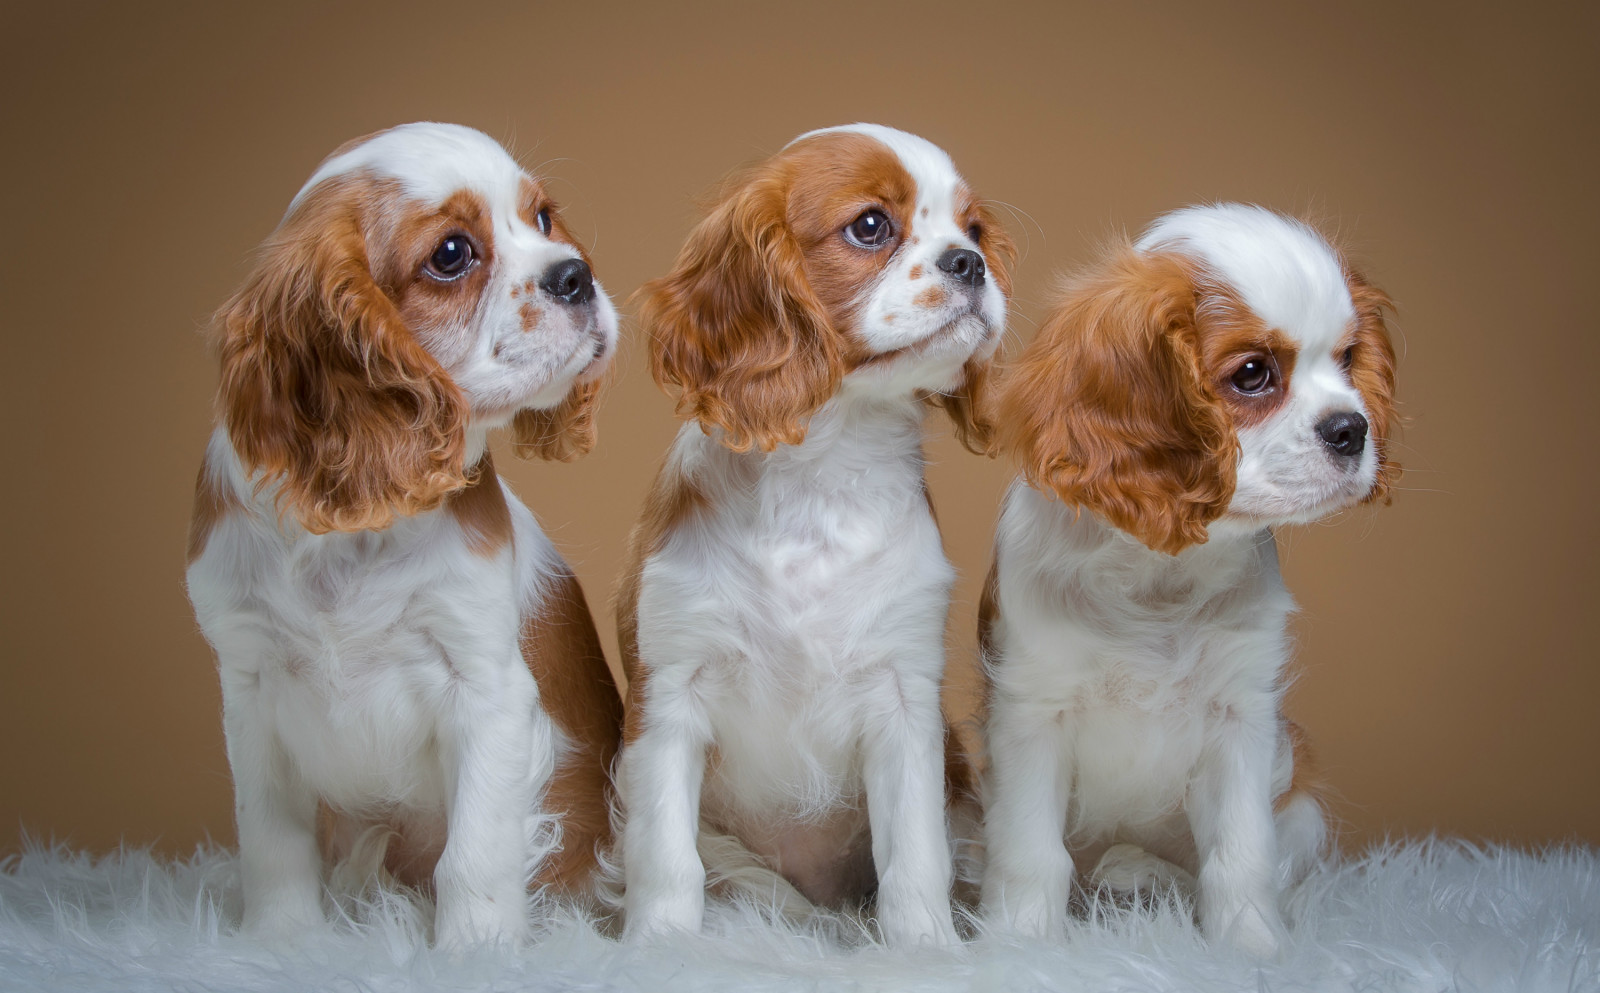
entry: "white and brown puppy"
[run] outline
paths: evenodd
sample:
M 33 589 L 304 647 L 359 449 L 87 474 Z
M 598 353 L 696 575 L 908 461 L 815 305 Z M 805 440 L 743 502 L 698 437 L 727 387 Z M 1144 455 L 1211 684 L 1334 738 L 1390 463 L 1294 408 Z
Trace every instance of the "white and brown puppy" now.
M 241 288 L 219 312 L 214 325 L 222 364 L 217 424 L 200 473 L 189 548 L 188 588 L 198 620 L 219 661 L 228 757 L 234 778 L 246 931 L 280 931 L 321 921 L 319 803 L 325 844 L 343 852 L 365 831 L 393 831 L 386 863 L 404 881 L 433 883 L 440 945 L 517 939 L 526 927 L 529 879 L 569 892 L 583 891 L 607 832 L 605 778 L 620 735 L 621 707 L 577 580 L 532 516 L 496 476 L 486 445 L 489 430 L 510 424 L 518 453 L 568 460 L 592 445 L 592 400 L 617 338 L 616 314 L 544 189 L 487 136 L 462 126 L 424 123 L 401 126 L 348 144 L 325 161 L 297 195 Z
M 964 440 L 981 445 L 984 431 L 972 408 L 1005 321 L 1012 249 L 1005 235 L 941 150 L 921 138 L 882 126 L 858 125 L 808 133 L 733 182 L 688 240 L 672 273 L 645 286 L 642 314 L 658 382 L 681 388 L 679 410 L 690 417 L 667 456 L 632 539 L 632 558 L 618 596 L 618 620 L 629 690 L 619 791 L 627 812 L 623 840 L 627 933 L 700 928 L 708 867 L 697 852 L 697 836 L 734 837 L 815 904 L 856 905 L 876 891 L 877 921 L 888 941 L 954 940 L 949 893 L 953 874 L 946 827 L 946 732 L 940 708 L 945 622 L 952 578 L 925 487 L 922 444 L 925 400 L 949 410 Z
M 1204 932 L 1266 955 L 1279 946 L 1279 891 L 1315 862 L 1326 831 L 1298 729 L 1281 712 L 1291 599 L 1280 577 L 1272 526 L 1315 520 L 1359 502 L 1385 499 L 1400 470 L 1387 453 L 1394 412 L 1394 354 L 1382 314 L 1389 301 L 1308 226 L 1253 206 L 1223 204 L 1175 211 L 1076 279 L 1000 388 L 995 435 L 1024 473 L 1005 499 L 980 623 L 988 674 L 985 912 L 992 920 L 1040 935 L 1062 934 L 1075 858 L 1112 878 L 1159 877 L 1168 863 L 1198 877 L 1198 912 Z

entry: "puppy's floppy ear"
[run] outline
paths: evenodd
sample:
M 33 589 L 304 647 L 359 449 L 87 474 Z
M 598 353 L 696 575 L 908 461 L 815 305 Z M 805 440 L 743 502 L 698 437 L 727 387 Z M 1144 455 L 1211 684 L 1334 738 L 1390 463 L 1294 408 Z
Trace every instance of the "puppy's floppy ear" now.
M 262 247 L 254 271 L 213 320 L 222 366 L 218 400 L 220 415 L 245 466 L 278 484 L 279 511 L 291 510 L 308 530 L 318 533 L 383 528 L 397 516 L 433 509 L 467 483 L 463 466 L 467 404 L 444 370 L 415 340 L 394 305 L 373 280 L 354 196 L 335 179 L 312 191 Z
M 955 435 L 966 448 L 976 454 L 986 454 L 992 445 L 993 427 L 989 406 L 990 372 L 993 360 L 991 353 L 969 359 L 963 366 L 960 381 L 953 389 L 928 396 L 929 402 L 944 409 L 953 422 Z M 1016 245 L 987 204 L 982 204 L 978 209 L 982 234 L 980 245 L 989 277 L 993 279 L 1009 304 L 1012 285 L 1011 272 L 1017 257 Z
M 1197 293 L 1190 263 L 1173 255 L 1137 253 L 1125 246 L 1098 268 L 1075 280 L 1007 377 L 1001 392 L 996 429 L 996 447 L 1013 454 L 1030 484 L 1054 491 L 1064 502 L 1089 508 L 1153 549 L 1173 554 L 1207 539 L 1207 525 L 1225 512 L 1234 491 L 1238 445 L 1228 417 L 1203 376 L 1195 320 Z
M 733 188 L 691 234 L 670 273 L 641 287 L 641 326 L 649 333 L 652 374 L 660 386 L 679 386 L 678 412 L 724 431 L 723 442 L 734 451 L 772 450 L 779 444 L 796 444 L 804 439 L 807 419 L 836 391 L 844 370 L 835 335 L 803 272 L 803 256 L 786 223 L 787 179 L 780 166 L 770 163 Z
M 989 454 L 993 438 L 993 423 L 987 408 L 992 357 L 976 358 L 969 359 L 963 364 L 960 381 L 953 389 L 927 395 L 926 401 L 945 410 L 952 422 L 955 438 L 973 454 Z
M 518 412 L 513 419 L 513 450 L 519 457 L 566 462 L 587 454 L 595 442 L 594 406 L 601 385 L 598 380 L 575 383 L 560 403 L 551 409 L 525 409 Z
M 1361 394 L 1369 422 L 1369 437 L 1375 446 L 1378 470 L 1374 486 L 1363 502 L 1377 501 L 1392 502 L 1392 489 L 1402 473 L 1402 466 L 1391 458 L 1389 445 L 1393 432 L 1399 424 L 1396 395 L 1396 358 L 1384 311 L 1394 312 L 1394 306 L 1388 295 L 1368 282 L 1361 274 L 1347 268 L 1346 274 L 1356 312 L 1353 344 L 1349 373 L 1352 384 Z

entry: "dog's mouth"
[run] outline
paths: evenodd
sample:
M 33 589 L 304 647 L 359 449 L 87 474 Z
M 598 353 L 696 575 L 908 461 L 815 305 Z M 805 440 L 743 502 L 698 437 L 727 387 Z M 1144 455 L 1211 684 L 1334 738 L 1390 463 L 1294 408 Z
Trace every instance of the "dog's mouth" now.
M 997 338 L 1000 330 L 983 313 L 975 301 L 971 306 L 960 312 L 931 332 L 914 341 L 899 347 L 866 355 L 855 363 L 854 368 L 888 365 L 904 359 L 916 359 L 941 350 L 942 346 L 955 343 L 966 338 L 970 328 L 976 324 L 981 330 L 970 343 L 969 352 L 976 352 Z

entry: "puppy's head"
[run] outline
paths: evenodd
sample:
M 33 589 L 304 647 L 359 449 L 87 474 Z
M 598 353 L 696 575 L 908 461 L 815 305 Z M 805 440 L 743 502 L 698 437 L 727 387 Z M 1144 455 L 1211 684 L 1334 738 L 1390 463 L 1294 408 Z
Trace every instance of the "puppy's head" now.
M 1003 328 L 1014 250 L 1005 232 L 963 181 L 944 152 L 921 138 L 881 126 L 857 125 L 803 134 L 778 154 L 730 182 L 682 250 L 673 271 L 642 288 L 642 324 L 651 334 L 652 369 L 659 384 L 680 387 L 679 411 L 721 431 L 722 442 L 738 451 L 803 441 L 809 416 L 844 386 L 884 395 L 921 393 L 949 411 L 968 446 L 982 445 L 987 430 L 974 409 L 989 360 Z
M 591 408 L 599 375 L 615 348 L 616 314 L 542 185 L 520 169 L 498 144 L 476 130 L 423 122 L 399 127 L 349 143 L 325 161 L 297 195 L 242 287 L 218 313 L 215 324 L 221 355 L 220 415 L 245 465 L 278 483 L 280 504 L 314 532 L 384 527 L 396 516 L 430 510 L 468 482 L 464 460 L 468 430 L 513 424 L 518 452 L 565 460 L 587 451 L 593 439 Z
M 1174 553 L 1207 539 L 1209 525 L 1221 519 L 1248 527 L 1308 521 L 1356 502 L 1386 498 L 1401 469 L 1387 454 L 1395 421 L 1395 356 L 1383 315 L 1390 302 L 1308 226 L 1253 206 L 1223 204 L 1177 211 L 1160 219 L 1136 244 L 1116 249 L 1095 268 L 1075 279 L 1007 378 L 998 407 L 997 446 L 1015 454 L 1029 482 L 1097 513 L 1156 550 Z

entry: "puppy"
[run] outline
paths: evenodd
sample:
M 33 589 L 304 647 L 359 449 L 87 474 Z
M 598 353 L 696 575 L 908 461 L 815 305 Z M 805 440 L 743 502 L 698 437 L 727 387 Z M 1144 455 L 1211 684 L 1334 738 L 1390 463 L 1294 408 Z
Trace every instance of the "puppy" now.
M 1280 577 L 1272 526 L 1313 521 L 1356 503 L 1385 499 L 1400 471 L 1387 452 L 1394 410 L 1394 354 L 1382 314 L 1389 302 L 1311 228 L 1257 207 L 1223 204 L 1176 211 L 1075 280 L 999 390 L 996 439 L 1023 470 L 1004 502 L 979 625 L 988 678 L 985 912 L 997 922 L 1043 936 L 1063 933 L 1075 852 L 1089 866 L 1113 845 L 1099 873 L 1110 880 L 1159 877 L 1168 863 L 1198 876 L 1198 912 L 1203 931 L 1270 955 L 1281 937 L 1278 892 L 1312 865 L 1325 841 L 1324 819 L 1298 729 L 1281 714 L 1290 597 Z
M 296 196 L 245 282 L 214 320 L 222 367 L 217 424 L 200 471 L 189 545 L 188 591 L 220 670 L 228 757 L 234 778 L 246 932 L 277 932 L 321 921 L 318 802 L 335 855 L 366 834 L 393 832 L 387 866 L 408 883 L 432 880 L 437 899 L 436 938 L 445 947 L 518 938 L 526 926 L 529 882 L 580 893 L 608 834 L 604 782 L 620 736 L 621 706 L 578 582 L 533 517 L 496 476 L 486 442 L 490 430 L 510 424 L 518 454 L 565 460 L 585 453 L 593 442 L 592 402 L 618 333 L 615 312 L 543 187 L 484 134 L 451 124 L 404 125 L 348 144 L 327 159 Z
M 1013 252 L 1005 234 L 941 150 L 921 138 L 881 126 L 857 125 L 808 133 L 733 183 L 686 243 L 672 273 L 643 287 L 642 318 L 658 383 L 680 387 L 679 411 L 690 418 L 666 457 L 631 542 L 631 560 L 618 593 L 618 622 L 629 688 L 618 788 L 626 809 L 623 851 L 627 934 L 700 927 L 707 874 L 696 841 L 735 839 L 817 905 L 857 905 L 876 889 L 878 925 L 888 941 L 955 940 L 949 900 L 952 872 L 946 827 L 946 731 L 939 708 L 947 601 L 952 579 L 923 479 L 922 424 L 926 401 L 946 408 L 964 440 L 977 447 L 986 437 L 973 409 L 1004 322 Z M 713 879 L 731 872 L 727 864 L 711 864 Z

